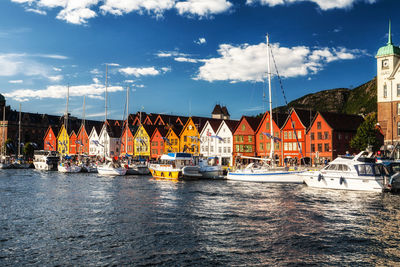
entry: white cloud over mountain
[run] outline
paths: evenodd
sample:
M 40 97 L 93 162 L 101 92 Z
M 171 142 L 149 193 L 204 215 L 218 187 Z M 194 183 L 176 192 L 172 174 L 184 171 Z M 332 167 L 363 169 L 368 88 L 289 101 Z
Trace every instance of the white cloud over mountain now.
M 247 0 L 245 4 L 251 5 L 257 3 L 270 6 L 285 5 L 291 4 L 299 2 L 306 2 L 304 1 L 312 2 L 318 5 L 320 9 L 325 10 L 327 10 L 337 8 L 341 9 L 342 8 L 350 8 L 357 2 L 374 3 L 377 1 L 375 0 Z
M 264 42 L 256 45 L 245 44 L 236 46 L 228 44 L 220 44 L 218 51 L 219 57 L 198 60 L 205 63 L 199 69 L 197 76 L 193 79 L 204 80 L 211 82 L 216 81 L 243 82 L 249 81 L 256 82 L 264 80 L 267 69 L 267 46 Z M 352 50 L 344 48 L 336 48 L 318 47 L 312 48 L 304 46 L 284 47 L 279 44 L 271 44 L 272 50 L 279 72 L 282 77 L 291 77 L 304 76 L 317 73 L 321 70 L 329 63 L 333 61 L 355 59 L 366 52 L 356 49 Z M 276 69 L 272 69 L 272 73 L 276 73 Z M 274 65 L 271 58 L 271 66 Z

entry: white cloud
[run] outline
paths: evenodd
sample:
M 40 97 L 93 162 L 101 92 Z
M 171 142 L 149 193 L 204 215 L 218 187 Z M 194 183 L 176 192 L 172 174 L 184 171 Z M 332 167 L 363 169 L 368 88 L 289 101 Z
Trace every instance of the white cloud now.
M 90 71 L 90 73 L 94 75 L 99 75 L 102 73 L 96 68 Z
M 47 15 L 47 12 L 46 11 L 32 8 L 26 8 L 25 10 L 29 12 L 35 13 L 41 15 Z
M 157 53 L 156 56 L 161 57 L 186 57 L 190 55 L 182 53 L 181 53 L 177 51 L 161 51 Z
M 116 66 L 117 67 L 121 65 L 117 63 L 106 63 L 106 65 L 111 66 Z
M 61 75 L 56 75 L 54 76 L 48 76 L 48 79 L 53 82 L 58 82 L 62 80 L 63 78 L 63 76 Z
M 376 0 L 247 0 L 245 4 L 251 5 L 256 3 L 260 3 L 262 5 L 267 5 L 272 7 L 278 5 L 286 5 L 298 2 L 302 2 L 307 1 L 312 2 L 318 5 L 322 10 L 326 10 L 338 8 L 338 9 L 343 8 L 350 8 L 357 2 L 364 2 L 369 3 L 371 4 L 376 2 Z
M 165 73 L 171 71 L 171 68 L 169 67 L 162 67 L 161 70 Z
M 23 89 L 15 90 L 11 92 L 2 94 L 6 97 L 12 98 L 18 101 L 30 99 L 34 98 L 39 99 L 49 98 L 56 99 L 61 99 L 66 98 L 67 90 L 67 86 L 57 85 L 51 85 L 46 88 L 41 90 Z M 69 94 L 71 97 L 76 96 L 80 96 L 85 95 L 91 98 L 101 99 L 104 94 L 105 90 L 105 86 L 100 84 L 88 84 L 90 85 L 69 86 Z M 108 86 L 107 89 L 109 93 L 124 91 L 123 87 L 119 86 Z
M 224 0 L 189 0 L 185 1 L 177 2 L 175 6 L 178 11 L 179 15 L 196 15 L 200 17 L 206 17 L 211 15 L 216 14 L 222 13 L 228 11 L 232 7 L 232 3 L 228 1 Z
M 100 8 L 103 13 L 109 13 L 115 15 L 121 15 L 129 13 L 135 11 L 141 14 L 145 13 L 152 14 L 156 15 L 158 17 L 162 16 L 164 11 L 168 10 L 173 8 L 175 4 L 175 0 L 116 0 L 104 0 L 104 4 Z
M 54 54 L 33 54 L 32 56 L 47 58 L 53 59 L 57 59 L 64 60 L 69 58 L 66 56 Z
M 63 70 L 61 68 L 53 67 L 53 70 L 59 72 Z
M 199 39 L 194 41 L 195 43 L 199 45 L 204 44 L 206 43 L 206 39 L 202 37 L 200 38 Z
M 125 67 L 127 68 L 122 68 L 118 71 L 126 75 L 132 75 L 136 77 L 145 76 L 153 76 L 161 74 L 159 73 L 161 72 L 153 67 L 137 68 L 129 67 Z
M 215 81 L 228 81 L 233 82 L 254 81 L 261 81 L 265 79 L 265 74 L 267 70 L 267 51 L 265 42 L 257 45 L 252 45 L 246 44 L 235 46 L 227 44 L 221 44 L 218 49 L 219 57 L 201 60 L 205 64 L 200 67 L 197 76 L 193 79 L 205 80 L 210 82 Z M 316 73 L 324 68 L 326 64 L 335 61 L 353 59 L 367 52 L 355 49 L 351 50 L 344 48 L 312 48 L 304 46 L 288 47 L 283 47 L 278 44 L 271 44 L 272 50 L 279 72 L 282 77 L 290 77 L 303 76 Z M 272 73 L 277 73 L 273 68 Z M 271 58 L 271 66 L 274 65 Z
M 9 83 L 14 84 L 19 84 L 23 83 L 23 80 L 10 80 Z
M 198 61 L 198 60 L 190 58 L 180 57 L 176 57 L 178 58 L 174 58 L 174 60 L 180 62 L 184 62 L 197 63 Z
M 92 79 L 95 84 L 99 84 L 100 82 L 98 78 L 94 78 Z

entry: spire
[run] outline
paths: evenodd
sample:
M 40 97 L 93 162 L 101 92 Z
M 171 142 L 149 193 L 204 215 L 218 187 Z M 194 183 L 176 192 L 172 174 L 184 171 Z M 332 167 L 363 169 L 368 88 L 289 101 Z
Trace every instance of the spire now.
M 392 45 L 392 41 L 391 26 L 391 21 L 389 18 L 389 28 L 388 39 L 388 43 L 386 44 L 391 45 Z

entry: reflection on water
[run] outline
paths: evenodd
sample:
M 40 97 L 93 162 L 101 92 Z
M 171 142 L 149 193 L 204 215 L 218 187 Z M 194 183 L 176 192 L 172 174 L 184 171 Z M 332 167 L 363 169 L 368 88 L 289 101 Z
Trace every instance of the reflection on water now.
M 395 265 L 400 262 L 399 195 L 312 189 L 302 185 L 259 184 L 225 181 L 191 181 L 177 182 L 132 176 L 111 178 L 90 174 L 65 175 L 54 172 L 17 171 L 3 170 L 0 174 L 0 203 L 2 210 L 0 217 L 0 265 L 125 265 L 280 265 L 314 264 L 319 265 Z

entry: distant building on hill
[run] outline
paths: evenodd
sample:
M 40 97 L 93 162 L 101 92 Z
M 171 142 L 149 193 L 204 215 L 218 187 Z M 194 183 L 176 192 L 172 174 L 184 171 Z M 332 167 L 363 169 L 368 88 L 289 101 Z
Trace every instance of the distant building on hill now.
M 222 106 L 218 104 L 216 104 L 212 112 L 212 118 L 215 119 L 221 119 L 228 120 L 230 119 L 230 115 L 226 106 Z

